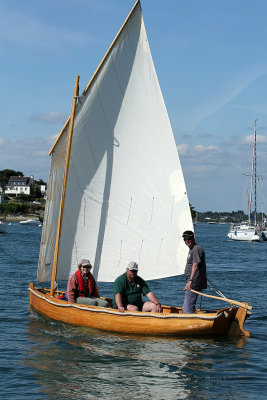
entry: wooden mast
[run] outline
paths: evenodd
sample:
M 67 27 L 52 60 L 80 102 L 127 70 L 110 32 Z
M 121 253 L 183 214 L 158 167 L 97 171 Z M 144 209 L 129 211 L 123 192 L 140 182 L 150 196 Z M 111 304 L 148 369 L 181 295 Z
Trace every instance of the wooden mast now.
M 53 296 L 55 291 L 54 285 L 56 277 L 58 257 L 60 239 L 61 235 L 61 231 L 64 207 L 66 190 L 67 181 L 69 165 L 70 156 L 71 150 L 74 121 L 76 108 L 77 98 L 79 94 L 79 76 L 77 76 L 76 79 L 73 97 L 72 108 L 70 119 L 70 123 L 68 137 L 66 157 L 65 164 L 64 177 L 62 191 L 61 195 L 59 212 L 58 219 L 57 230 L 55 244 L 53 263 L 50 292 L 50 296 Z

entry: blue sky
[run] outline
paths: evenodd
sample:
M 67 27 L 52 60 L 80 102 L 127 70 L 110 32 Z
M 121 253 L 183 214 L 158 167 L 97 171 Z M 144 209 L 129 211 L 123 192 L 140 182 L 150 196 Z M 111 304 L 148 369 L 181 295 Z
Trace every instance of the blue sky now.
M 249 177 L 242 175 L 251 173 L 253 121 L 257 119 L 258 146 L 257 151 L 257 167 L 264 190 L 258 187 L 258 211 L 262 206 L 262 198 L 267 213 L 267 2 L 263 0 L 226 0 L 222 1 L 206 0 L 142 0 L 142 9 L 153 58 L 172 126 L 183 169 L 190 201 L 198 211 L 229 211 L 241 209 L 247 210 L 247 191 L 249 187 Z M 50 160 L 48 152 L 70 112 L 71 102 L 76 75 L 80 74 L 80 89 L 84 89 L 134 3 L 134 0 L 0 0 L 0 57 L 1 67 L 0 84 L 1 90 L 0 169 L 8 168 L 23 171 L 25 175 L 34 174 L 35 178 L 48 179 Z

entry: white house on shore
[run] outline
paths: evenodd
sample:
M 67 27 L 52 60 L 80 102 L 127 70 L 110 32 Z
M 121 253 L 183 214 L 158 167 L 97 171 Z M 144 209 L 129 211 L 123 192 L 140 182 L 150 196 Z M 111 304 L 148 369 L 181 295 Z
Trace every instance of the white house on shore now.
M 29 177 L 15 176 L 11 176 L 5 190 L 5 194 L 8 195 L 15 196 L 23 194 L 28 195 L 30 195 L 30 192 L 31 186 L 34 182 L 34 176 L 32 175 Z
M 46 185 L 40 185 L 40 190 L 43 196 L 46 194 Z

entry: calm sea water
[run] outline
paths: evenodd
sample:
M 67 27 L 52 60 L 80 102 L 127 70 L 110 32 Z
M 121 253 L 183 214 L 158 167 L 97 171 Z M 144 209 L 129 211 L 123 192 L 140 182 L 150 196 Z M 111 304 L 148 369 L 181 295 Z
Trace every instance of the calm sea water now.
M 229 298 L 246 301 L 253 306 L 253 313 L 244 326 L 251 332 L 251 338 L 189 338 L 185 339 L 146 337 L 108 333 L 57 323 L 41 317 L 28 311 L 28 282 L 35 281 L 41 231 L 39 226 L 22 226 L 17 223 L 7 227 L 7 233 L 0 235 L 0 270 L 1 276 L 0 299 L 0 344 L 1 348 L 0 359 L 0 398 L 16 400 L 29 399 L 151 399 L 265 399 L 267 386 L 267 307 L 266 292 L 267 243 L 245 243 L 228 241 L 226 235 L 229 225 L 216 225 L 200 224 L 196 226 L 197 241 L 205 247 L 208 269 L 208 277 Z M 182 304 L 184 277 L 178 277 L 150 282 L 151 287 L 164 304 Z M 103 295 L 111 296 L 111 284 L 101 284 L 100 289 Z M 204 300 L 202 306 L 223 307 L 226 303 Z

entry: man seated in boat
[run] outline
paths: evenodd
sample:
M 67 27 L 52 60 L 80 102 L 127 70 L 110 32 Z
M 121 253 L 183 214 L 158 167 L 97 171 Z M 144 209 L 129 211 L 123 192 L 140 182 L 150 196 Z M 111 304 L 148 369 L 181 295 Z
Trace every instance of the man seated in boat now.
M 184 302 L 183 307 L 183 313 L 190 314 L 195 313 L 195 307 L 198 295 L 190 290 L 192 289 L 200 292 L 202 289 L 206 289 L 207 287 L 206 266 L 204 249 L 196 243 L 194 233 L 191 231 L 186 231 L 182 235 L 185 243 L 189 249 L 186 266 L 185 265 L 186 284 L 184 288 L 185 294 Z
M 72 303 L 85 304 L 96 306 L 106 307 L 108 304 L 108 302 L 104 300 L 99 298 L 99 293 L 97 285 L 93 276 L 90 271 L 92 267 L 91 262 L 87 259 L 82 259 L 78 266 L 78 270 L 69 278 L 67 288 L 67 296 L 68 300 Z
M 162 312 L 161 304 L 157 298 L 143 279 L 137 275 L 138 271 L 138 264 L 135 262 L 130 262 L 126 268 L 126 272 L 118 277 L 115 281 L 113 285 L 114 297 L 114 304 L 120 312 L 124 312 L 124 310 L 134 311 L 153 312 L 159 313 Z M 149 301 L 144 303 L 142 299 L 142 294 L 148 297 Z

